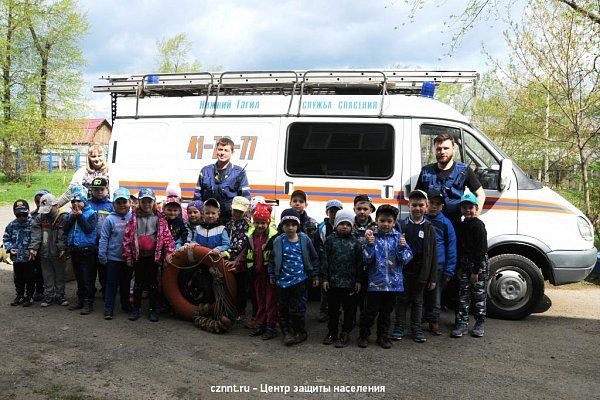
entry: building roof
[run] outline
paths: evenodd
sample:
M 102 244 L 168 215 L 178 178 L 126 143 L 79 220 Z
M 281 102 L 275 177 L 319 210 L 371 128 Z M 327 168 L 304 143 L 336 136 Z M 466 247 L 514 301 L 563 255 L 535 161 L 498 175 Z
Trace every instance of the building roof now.
M 63 120 L 57 121 L 57 125 L 60 126 L 59 130 L 63 131 L 63 142 L 74 144 L 88 144 L 94 142 L 95 135 L 105 124 L 108 129 L 112 130 L 112 127 L 106 119 L 98 118 L 100 119 L 85 119 Z

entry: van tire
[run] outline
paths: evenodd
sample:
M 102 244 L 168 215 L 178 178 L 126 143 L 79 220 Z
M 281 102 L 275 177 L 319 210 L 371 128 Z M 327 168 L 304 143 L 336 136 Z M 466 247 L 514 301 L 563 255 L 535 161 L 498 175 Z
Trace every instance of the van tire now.
M 512 320 L 517 320 L 525 318 L 537 309 L 544 296 L 544 279 L 540 269 L 528 258 L 515 254 L 503 254 L 492 257 L 489 261 L 489 277 L 487 295 L 487 315 L 493 318 Z

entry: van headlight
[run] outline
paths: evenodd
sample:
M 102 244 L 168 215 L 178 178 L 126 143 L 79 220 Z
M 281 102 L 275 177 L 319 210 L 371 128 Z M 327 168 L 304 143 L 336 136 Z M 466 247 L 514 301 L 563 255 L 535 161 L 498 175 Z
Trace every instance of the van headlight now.
M 580 216 L 579 215 L 577 222 L 579 231 L 582 238 L 588 241 L 592 241 L 593 239 L 593 229 L 589 222 L 584 218 Z

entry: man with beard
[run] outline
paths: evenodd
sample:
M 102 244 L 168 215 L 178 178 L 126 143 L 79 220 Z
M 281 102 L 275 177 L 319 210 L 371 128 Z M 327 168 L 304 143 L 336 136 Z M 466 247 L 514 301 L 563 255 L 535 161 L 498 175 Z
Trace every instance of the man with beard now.
M 454 162 L 453 157 L 456 148 L 453 135 L 448 134 L 440 134 L 434 140 L 437 163 L 429 164 L 423 167 L 418 179 L 415 189 L 419 189 L 428 192 L 432 190 L 438 191 L 442 194 L 444 201 L 444 208 L 442 212 L 452 223 L 456 227 L 461 218 L 460 209 L 460 200 L 467 187 L 477 198 L 478 206 L 478 212 L 482 211 L 485 200 L 485 193 L 481 184 L 472 169 L 462 162 Z

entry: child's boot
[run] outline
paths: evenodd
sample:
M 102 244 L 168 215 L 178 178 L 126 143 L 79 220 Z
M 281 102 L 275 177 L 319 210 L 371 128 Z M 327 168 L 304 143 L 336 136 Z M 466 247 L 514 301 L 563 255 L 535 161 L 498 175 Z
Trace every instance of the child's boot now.
M 337 341 L 337 334 L 335 334 L 335 335 L 330 332 L 328 332 L 328 333 L 322 342 L 325 345 L 330 345 Z
M 400 324 L 399 325 L 395 325 L 393 331 L 391 335 L 391 339 L 395 341 L 398 341 L 402 339 L 404 335 L 404 326 Z
M 159 321 L 159 317 L 158 313 L 156 309 L 150 309 L 149 312 L 148 316 L 148 320 L 152 322 L 157 322 Z
M 113 310 L 109 309 L 105 309 L 104 314 L 104 319 L 107 320 L 112 320 L 113 318 Z
M 277 332 L 275 327 L 273 326 L 268 326 L 262 337 L 263 340 L 269 340 L 274 338 L 277 337 Z
M 345 332 L 342 332 L 339 337 L 336 341 L 334 345 L 337 348 L 342 348 L 347 346 L 349 339 L 349 334 Z
M 442 334 L 439 323 L 435 322 L 430 322 L 429 325 L 429 331 L 434 335 L 438 336 Z
M 266 330 L 266 326 L 264 324 L 260 324 L 256 326 L 256 328 L 248 335 L 252 337 L 260 336 L 264 334 Z
M 484 323 L 483 319 L 478 319 L 475 324 L 471 333 L 472 336 L 475 337 L 483 337 L 484 333 Z
M 83 299 L 79 298 L 78 298 L 77 302 L 68 308 L 68 309 L 72 311 L 75 310 L 80 310 L 83 308 L 84 304 L 84 303 Z
M 363 335 L 359 336 L 357 344 L 359 348 L 364 348 L 368 347 L 368 337 L 366 336 L 361 336 Z
M 462 335 L 468 332 L 468 324 L 461 322 L 456 322 L 454 329 L 451 333 L 451 336 L 457 338 L 464 336 Z
M 140 310 L 137 308 L 132 308 L 130 312 L 129 311 L 128 319 L 131 321 L 135 321 L 139 319 L 140 317 Z
M 296 343 L 295 341 L 295 337 L 294 332 L 288 329 L 287 329 L 284 334 L 283 341 L 284 345 L 289 346 L 290 346 Z
M 392 346 L 391 342 L 388 337 L 384 336 L 380 336 L 379 338 L 378 336 L 377 343 L 384 349 L 390 349 Z
M 27 307 L 31 306 L 34 302 L 32 298 L 28 296 L 24 298 L 23 303 L 23 307 Z
M 23 303 L 24 299 L 25 299 L 24 296 L 21 295 L 17 295 L 14 300 L 9 304 L 12 306 L 17 306 Z

